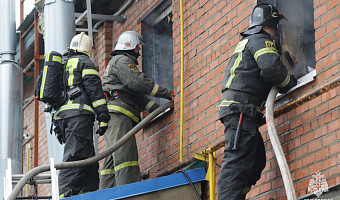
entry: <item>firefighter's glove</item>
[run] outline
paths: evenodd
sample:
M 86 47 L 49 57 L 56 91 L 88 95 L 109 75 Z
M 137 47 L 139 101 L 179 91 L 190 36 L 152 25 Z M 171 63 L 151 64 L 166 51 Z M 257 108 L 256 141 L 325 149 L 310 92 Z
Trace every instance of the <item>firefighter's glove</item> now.
M 285 93 L 287 92 L 292 88 L 297 85 L 297 79 L 292 75 L 290 75 L 290 80 L 288 84 L 284 87 L 279 90 L 279 93 Z
M 110 114 L 109 116 L 108 112 L 102 112 L 97 115 L 97 120 L 99 124 L 99 127 L 97 131 L 96 130 L 96 134 L 99 134 L 100 136 L 104 135 L 104 134 L 106 131 L 108 127 L 108 123 L 110 119 Z
M 170 94 L 170 98 L 169 96 L 168 100 L 172 101 L 175 96 L 174 91 L 171 91 Z
M 108 123 L 104 122 L 99 122 L 99 127 L 97 131 L 96 130 L 96 134 L 99 134 L 100 136 L 104 135 L 108 127 Z
M 62 133 L 55 133 L 56 136 L 58 141 L 59 141 L 60 145 L 61 144 L 65 143 L 65 141 L 64 137 Z

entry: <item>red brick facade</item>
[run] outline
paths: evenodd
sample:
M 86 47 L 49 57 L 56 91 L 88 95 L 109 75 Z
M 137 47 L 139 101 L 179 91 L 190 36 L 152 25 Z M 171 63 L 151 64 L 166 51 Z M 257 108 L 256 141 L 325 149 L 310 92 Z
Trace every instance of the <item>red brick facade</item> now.
M 224 139 L 224 128 L 218 118 L 218 105 L 221 95 L 220 90 L 225 68 L 234 50 L 236 44 L 241 38 L 239 33 L 247 28 L 249 16 L 252 8 L 255 4 L 255 0 L 232 0 L 228 1 L 216 0 L 189 0 L 184 2 L 184 116 L 183 160 L 185 161 L 193 157 L 195 153 L 204 151 L 208 147 L 213 146 Z M 297 196 L 306 195 L 309 182 L 315 172 L 320 171 L 326 178 L 329 186 L 340 185 L 340 143 L 340 121 L 339 117 L 340 87 L 337 87 L 301 105 L 296 108 L 277 117 L 275 123 L 289 165 Z M 172 0 L 173 41 L 174 83 L 174 89 L 176 96 L 174 100 L 174 109 L 151 123 L 136 135 L 140 154 L 139 160 L 141 171 L 149 173 L 151 178 L 179 164 L 180 112 L 180 70 L 181 66 L 180 45 L 180 0 Z M 316 77 L 313 81 L 283 97 L 279 102 L 292 101 L 310 92 L 339 77 L 340 59 L 340 27 L 340 8 L 338 0 L 314 0 Z M 141 32 L 141 20 L 160 2 L 151 0 L 134 1 L 124 14 L 128 17 L 125 23 L 112 22 L 105 22 L 94 36 L 95 47 L 94 60 L 102 75 L 111 57 L 109 54 L 120 34 L 125 31 L 130 30 Z M 247 197 L 253 199 L 286 199 L 285 191 L 279 168 L 266 129 L 263 125 L 260 129 L 265 142 L 267 154 L 267 164 L 261 178 Z M 39 165 L 46 164 L 47 159 L 46 146 L 47 142 L 39 139 Z M 25 120 L 24 125 L 30 133 L 33 124 L 30 120 L 33 111 L 32 104 L 25 108 Z M 40 135 L 42 139 L 46 133 L 44 129 L 44 115 L 41 111 Z M 221 165 L 223 149 L 216 151 L 217 164 Z M 99 138 L 99 151 L 105 150 L 103 138 Z M 219 175 L 220 168 L 216 167 Z

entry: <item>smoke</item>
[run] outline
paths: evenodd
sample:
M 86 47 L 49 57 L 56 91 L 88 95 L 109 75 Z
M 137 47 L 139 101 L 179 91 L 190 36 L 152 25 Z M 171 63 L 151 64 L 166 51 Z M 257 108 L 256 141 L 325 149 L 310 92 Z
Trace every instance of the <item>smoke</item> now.
M 304 74 L 308 72 L 308 66 L 315 68 L 315 56 L 314 15 L 313 1 L 307 0 L 287 0 L 283 1 L 279 1 L 279 7 L 283 14 L 288 20 L 282 25 L 282 44 L 283 52 L 289 52 L 292 57 L 295 64 L 292 70 L 294 75 L 298 75 Z

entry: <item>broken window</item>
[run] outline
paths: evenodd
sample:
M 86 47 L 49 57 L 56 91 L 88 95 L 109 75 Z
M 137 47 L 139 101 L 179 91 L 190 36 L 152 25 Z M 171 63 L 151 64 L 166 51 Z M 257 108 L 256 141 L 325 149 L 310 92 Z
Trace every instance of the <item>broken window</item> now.
M 292 0 L 279 1 L 277 0 L 258 0 L 257 3 L 269 3 L 273 5 L 279 9 L 288 20 L 284 23 L 280 25 L 278 32 L 280 42 L 283 63 L 286 65 L 290 73 L 295 75 L 298 78 L 302 77 L 315 69 L 315 39 L 314 32 L 315 34 L 314 23 L 314 14 L 313 1 L 307 0 L 298 0 L 300 1 Z
M 142 32 L 144 44 L 142 47 L 143 60 L 142 61 L 142 70 L 144 74 L 158 84 L 171 90 L 173 90 L 173 46 L 171 12 L 172 8 L 171 1 L 163 1 L 163 3 L 158 6 L 148 15 L 142 20 Z M 161 105 L 169 101 L 164 99 L 150 97 L 150 98 Z

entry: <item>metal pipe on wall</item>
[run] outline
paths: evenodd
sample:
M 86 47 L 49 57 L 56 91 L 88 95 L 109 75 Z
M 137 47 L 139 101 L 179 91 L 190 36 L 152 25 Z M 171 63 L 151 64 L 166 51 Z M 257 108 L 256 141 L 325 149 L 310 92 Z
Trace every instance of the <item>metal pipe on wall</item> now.
M 3 187 L 4 189 L 3 180 L 7 166 L 7 158 L 11 158 L 12 170 L 13 173 L 21 173 L 22 153 L 21 155 L 22 144 L 22 107 L 23 91 L 22 68 L 13 60 L 16 53 L 15 49 L 16 39 L 15 5 L 15 1 L 11 0 L 0 0 L 0 6 L 2 11 L 0 13 L 0 25 L 1 29 L 0 34 L 0 80 L 0 137 L 1 137 L 0 144 L 0 199 L 2 199 L 4 194 Z
M 39 103 L 37 99 L 34 99 L 34 156 L 34 167 L 38 166 L 38 152 L 39 130 Z M 38 13 L 35 13 L 34 16 L 34 28 L 35 32 L 34 51 L 34 61 L 35 65 L 34 70 L 34 85 L 36 85 L 36 81 L 39 74 L 39 41 L 38 24 Z
M 180 12 L 181 30 L 181 86 L 180 105 L 180 162 L 184 161 L 183 160 L 183 123 L 184 98 L 184 26 L 183 7 L 183 0 L 180 0 Z
M 75 25 L 74 21 L 75 15 L 75 0 L 55 0 L 53 1 L 45 1 L 44 8 L 44 33 L 45 49 L 45 53 L 52 51 L 56 51 L 62 53 L 66 50 L 75 34 Z M 49 158 L 54 158 L 56 163 L 62 162 L 63 146 L 59 144 L 59 143 L 55 136 L 50 134 L 51 122 L 51 117 L 50 113 L 45 113 L 48 147 Z
M 112 15 L 114 16 L 118 16 L 120 15 L 127 9 L 132 5 L 135 0 L 128 0 L 117 12 Z M 94 30 L 98 28 L 101 24 L 105 22 L 106 21 L 100 21 L 96 23 L 93 28 Z

